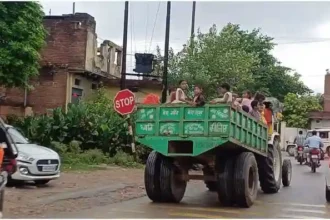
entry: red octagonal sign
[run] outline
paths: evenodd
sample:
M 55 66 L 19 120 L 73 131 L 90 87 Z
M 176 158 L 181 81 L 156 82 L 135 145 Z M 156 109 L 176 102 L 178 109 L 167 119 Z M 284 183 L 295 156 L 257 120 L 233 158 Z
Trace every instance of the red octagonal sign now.
M 122 115 L 126 115 L 131 113 L 134 111 L 135 107 L 135 94 L 129 90 L 128 89 L 124 89 L 124 90 L 119 91 L 116 95 L 114 99 L 114 107 L 115 111 Z

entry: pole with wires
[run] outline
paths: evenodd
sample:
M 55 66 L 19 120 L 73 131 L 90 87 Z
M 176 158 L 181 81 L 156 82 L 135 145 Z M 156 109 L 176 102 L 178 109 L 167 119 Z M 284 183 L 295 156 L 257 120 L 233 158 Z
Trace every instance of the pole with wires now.
M 190 49 L 193 55 L 194 51 L 194 43 L 195 27 L 195 19 L 196 5 L 196 1 L 193 1 L 192 10 L 191 26 L 191 30 L 190 43 Z M 193 76 L 193 79 L 197 78 L 196 77 L 195 73 Z
M 168 82 L 167 78 L 168 72 L 168 64 L 169 48 L 169 44 L 170 28 L 170 24 L 171 6 L 171 1 L 168 1 L 167 4 L 167 9 L 166 24 L 165 39 L 164 58 L 164 65 L 163 80 L 163 84 L 162 99 L 162 103 L 165 103 L 167 98 Z
M 128 12 L 129 2 L 127 1 L 125 1 L 124 18 L 124 24 L 123 37 L 123 41 L 122 58 L 122 64 L 121 75 L 120 88 L 121 90 L 126 89 L 126 65 L 127 47 L 127 43 L 128 25 Z
M 196 1 L 193 1 L 192 12 L 191 28 L 191 39 L 195 38 L 194 37 L 195 23 L 195 17 L 196 5 Z
M 72 12 L 74 16 L 75 12 L 75 2 L 73 2 L 73 12 Z
M 125 1 L 124 17 L 124 21 L 123 40 L 122 59 L 122 66 L 121 73 L 120 88 L 121 90 L 126 89 L 126 63 L 127 49 L 127 45 L 128 25 L 128 18 L 129 2 L 127 1 Z M 133 131 L 132 120 L 130 116 L 131 115 L 127 115 L 127 121 L 128 125 L 129 137 L 131 145 L 132 152 L 134 153 L 135 159 L 136 159 L 135 149 L 135 145 Z

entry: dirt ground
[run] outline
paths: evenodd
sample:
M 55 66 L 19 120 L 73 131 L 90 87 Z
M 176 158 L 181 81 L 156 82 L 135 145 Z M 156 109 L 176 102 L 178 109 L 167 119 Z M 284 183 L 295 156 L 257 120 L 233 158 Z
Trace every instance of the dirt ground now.
M 46 186 L 38 187 L 32 184 L 27 184 L 23 186 L 18 186 L 10 188 L 8 186 L 5 193 L 4 218 L 42 218 L 47 214 L 56 217 L 56 213 L 62 213 L 81 210 L 90 208 L 94 206 L 100 206 L 122 201 L 143 196 L 145 195 L 143 180 L 143 169 L 128 169 L 115 167 L 111 167 L 104 170 L 98 170 L 79 172 L 70 172 L 62 173 L 60 179 L 49 182 Z

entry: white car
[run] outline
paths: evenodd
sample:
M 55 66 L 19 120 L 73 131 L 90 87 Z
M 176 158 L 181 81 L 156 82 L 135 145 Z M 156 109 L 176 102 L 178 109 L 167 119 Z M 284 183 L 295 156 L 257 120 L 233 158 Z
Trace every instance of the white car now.
M 12 126 L 6 125 L 7 132 L 12 138 L 18 150 L 17 163 L 17 171 L 10 176 L 10 180 L 16 181 L 34 181 L 38 185 L 42 185 L 47 184 L 51 180 L 56 179 L 60 177 L 60 166 L 61 164 L 59 154 L 49 148 L 30 143 L 19 131 Z

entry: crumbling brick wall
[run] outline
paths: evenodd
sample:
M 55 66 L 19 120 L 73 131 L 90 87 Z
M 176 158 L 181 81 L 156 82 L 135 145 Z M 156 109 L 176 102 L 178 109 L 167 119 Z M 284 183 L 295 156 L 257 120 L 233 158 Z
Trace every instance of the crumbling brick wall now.
M 96 24 L 94 18 L 88 14 L 84 13 L 77 13 L 74 15 L 50 16 L 45 16 L 44 21 L 44 25 L 48 33 L 47 40 L 46 38 L 47 43 L 46 47 L 42 51 L 42 58 L 43 64 L 47 64 L 49 61 L 51 64 L 62 65 L 67 65 L 71 69 L 85 69 L 85 62 L 87 39 L 87 34 L 88 30 L 95 32 L 95 26 Z
M 87 31 L 95 31 L 95 21 L 93 17 L 85 13 L 77 13 L 74 15 L 52 16 L 44 16 L 44 26 L 48 33 L 45 45 L 41 52 L 41 61 L 40 63 L 42 67 L 39 72 L 39 76 L 31 80 L 34 90 L 27 92 L 27 106 L 32 106 L 34 114 L 41 114 L 46 113 L 50 109 L 61 107 L 65 108 L 66 104 L 67 90 L 67 79 L 69 72 L 67 71 L 76 69 L 85 70 L 85 59 L 87 40 Z M 6 96 L 6 103 L 13 106 L 24 106 L 24 89 L 16 88 L 0 88 L 0 93 L 7 95 Z

